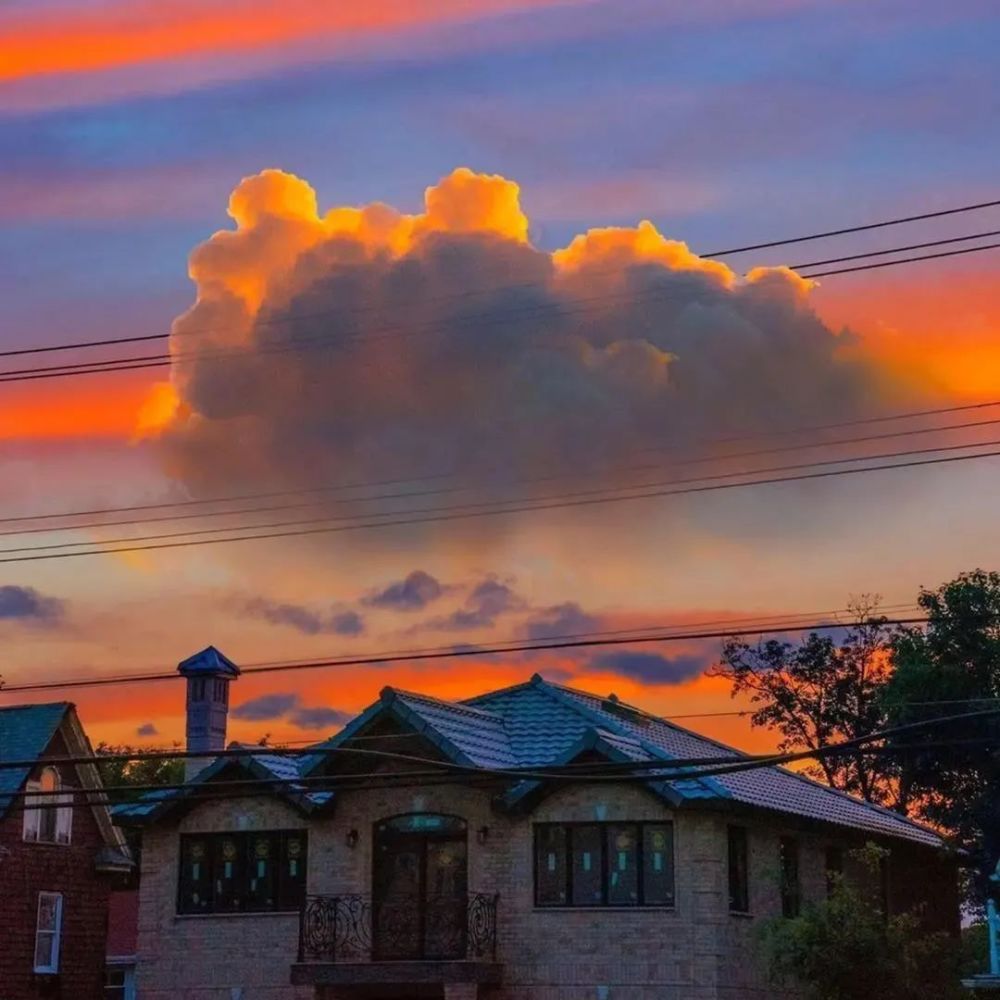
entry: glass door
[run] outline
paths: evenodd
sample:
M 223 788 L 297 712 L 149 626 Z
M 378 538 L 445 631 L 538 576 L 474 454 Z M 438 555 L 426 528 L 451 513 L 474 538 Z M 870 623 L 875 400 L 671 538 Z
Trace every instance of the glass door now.
M 415 814 L 384 821 L 376 825 L 374 841 L 372 910 L 373 958 L 380 961 L 426 959 L 448 960 L 465 957 L 466 943 L 467 867 L 466 827 L 464 821 L 454 817 Z

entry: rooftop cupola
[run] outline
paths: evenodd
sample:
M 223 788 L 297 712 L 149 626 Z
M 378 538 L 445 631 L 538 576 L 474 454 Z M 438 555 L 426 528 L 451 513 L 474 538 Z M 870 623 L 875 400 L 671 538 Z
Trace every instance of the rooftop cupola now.
M 225 749 L 229 700 L 229 683 L 240 675 L 239 667 L 213 646 L 209 646 L 179 663 L 178 672 L 187 679 L 186 708 L 186 751 L 194 753 L 205 753 L 204 757 L 186 757 L 185 778 L 189 780 L 211 762 L 213 753 Z

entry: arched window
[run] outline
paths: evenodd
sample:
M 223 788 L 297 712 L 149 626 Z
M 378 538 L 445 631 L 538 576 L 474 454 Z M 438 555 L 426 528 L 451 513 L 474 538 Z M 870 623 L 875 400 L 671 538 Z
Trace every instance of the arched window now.
M 25 798 L 23 837 L 24 841 L 65 844 L 71 843 L 73 792 L 59 792 L 64 786 L 57 768 L 47 766 L 42 769 L 34 779 L 27 782 L 26 791 L 39 793 L 38 797 L 29 794 Z

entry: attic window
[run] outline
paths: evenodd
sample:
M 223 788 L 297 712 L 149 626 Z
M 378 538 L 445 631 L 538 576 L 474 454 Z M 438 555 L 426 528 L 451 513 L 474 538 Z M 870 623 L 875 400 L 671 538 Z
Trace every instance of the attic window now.
M 36 779 L 27 781 L 23 827 L 23 841 L 67 845 L 71 842 L 73 811 L 73 792 L 60 792 L 62 784 L 58 771 L 52 767 L 44 767 Z M 37 797 L 31 793 L 39 793 Z

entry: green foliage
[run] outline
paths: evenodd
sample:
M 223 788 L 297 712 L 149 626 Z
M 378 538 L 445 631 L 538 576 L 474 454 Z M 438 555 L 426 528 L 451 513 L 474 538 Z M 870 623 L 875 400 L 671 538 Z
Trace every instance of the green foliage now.
M 969 977 L 985 973 L 989 968 L 989 949 L 988 926 L 985 922 L 980 921 L 962 929 L 961 940 L 961 972 L 963 977 Z
M 828 899 L 806 908 L 798 918 L 770 920 L 760 931 L 761 955 L 773 984 L 780 987 L 797 987 L 811 1000 L 914 1000 L 926 997 L 947 1000 L 964 996 L 959 983 L 959 949 L 956 941 L 942 932 L 926 933 L 921 928 L 918 915 L 912 913 L 886 918 L 872 894 L 860 890 L 843 877 L 835 877 Z M 871 881 L 878 878 L 879 859 L 885 852 L 870 844 L 864 850 L 852 853 L 867 868 Z
M 975 569 L 933 591 L 923 590 L 918 600 L 928 617 L 927 627 L 901 630 L 894 636 L 892 648 L 893 673 L 886 686 L 883 698 L 889 723 L 894 726 L 934 718 L 997 708 L 1000 694 L 1000 574 Z M 894 742 L 898 749 L 905 747 L 909 793 L 920 802 L 921 817 L 952 832 L 959 846 L 969 852 L 976 871 L 975 895 L 982 898 L 986 878 L 1000 855 L 1000 720 L 996 716 L 938 725 L 917 734 L 903 734 Z
M 184 781 L 184 759 L 173 758 L 166 756 L 135 760 L 103 760 L 98 765 L 104 787 L 124 789 L 111 794 L 114 802 L 131 801 L 139 798 L 143 793 L 137 789 L 145 786 L 179 784 Z M 121 757 L 148 753 L 144 749 L 128 745 L 113 745 L 102 742 L 96 748 L 96 754 L 111 757 Z

